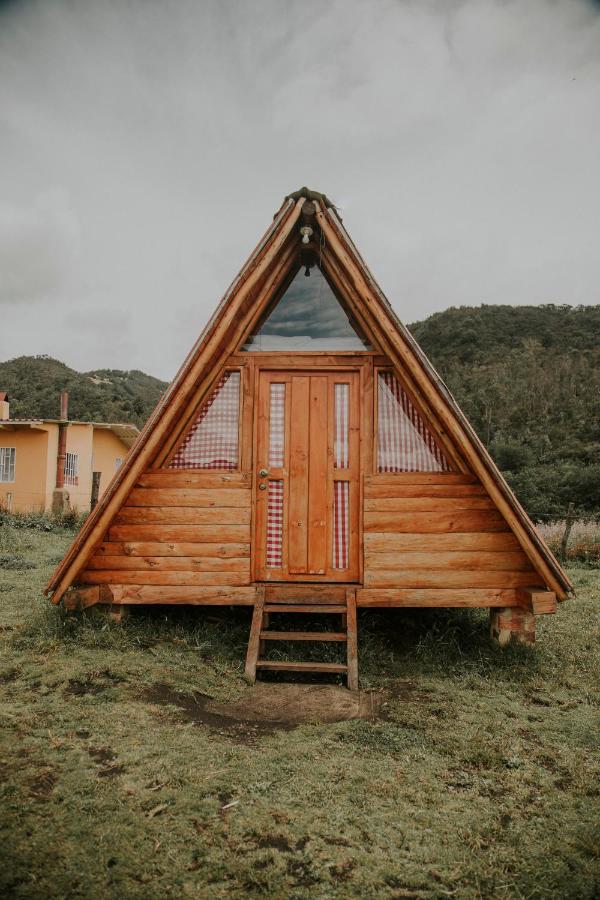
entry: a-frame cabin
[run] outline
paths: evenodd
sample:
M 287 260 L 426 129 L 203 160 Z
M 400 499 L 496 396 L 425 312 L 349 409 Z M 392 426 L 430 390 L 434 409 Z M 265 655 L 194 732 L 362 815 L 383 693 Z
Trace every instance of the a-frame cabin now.
M 100 502 L 85 523 L 46 589 L 70 609 L 102 602 L 117 611 L 135 604 L 253 605 L 246 673 L 253 679 L 257 667 L 347 672 L 349 687 L 357 687 L 356 607 L 489 607 L 492 636 L 504 644 L 512 637 L 529 642 L 535 638 L 535 614 L 552 612 L 573 588 L 429 361 L 390 307 L 325 195 L 303 189 L 287 197 L 271 225 L 226 294 Z M 273 611 L 341 613 L 342 629 L 328 635 L 347 644 L 347 665 L 272 662 L 258 657 L 266 641 L 283 637 L 268 626 Z M 305 631 L 291 633 L 297 641 L 308 639 Z

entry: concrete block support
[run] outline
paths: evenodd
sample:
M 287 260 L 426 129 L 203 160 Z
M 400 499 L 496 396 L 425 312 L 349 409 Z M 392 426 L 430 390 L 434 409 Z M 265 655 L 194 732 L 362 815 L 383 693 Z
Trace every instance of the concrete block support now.
M 70 502 L 70 498 L 68 490 L 63 487 L 61 488 L 57 488 L 53 491 L 52 502 L 52 513 L 56 515 L 69 512 L 71 507 Z

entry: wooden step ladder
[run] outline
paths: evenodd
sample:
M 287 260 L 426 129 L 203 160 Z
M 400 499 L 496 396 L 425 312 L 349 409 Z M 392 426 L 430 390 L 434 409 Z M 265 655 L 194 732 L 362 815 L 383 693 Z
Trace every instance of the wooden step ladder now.
M 257 669 L 276 671 L 337 673 L 346 674 L 348 689 L 358 691 L 358 672 L 356 588 L 347 588 L 341 593 L 339 589 L 330 591 L 322 590 L 318 593 L 308 590 L 302 590 L 302 585 L 290 592 L 290 585 L 285 585 L 285 589 L 278 593 L 276 584 L 258 587 L 249 638 L 245 670 L 246 677 L 251 683 L 255 682 Z M 346 642 L 346 663 L 337 663 L 305 661 L 280 661 L 263 659 L 266 643 L 272 641 Z M 314 631 L 283 631 L 269 630 L 270 613 L 298 614 L 303 615 L 335 614 L 341 616 L 341 630 L 336 632 Z

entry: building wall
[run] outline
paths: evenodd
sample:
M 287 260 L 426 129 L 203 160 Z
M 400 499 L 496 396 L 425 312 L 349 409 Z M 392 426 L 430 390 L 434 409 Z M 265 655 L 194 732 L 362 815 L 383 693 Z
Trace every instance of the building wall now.
M 56 481 L 56 463 L 58 448 L 58 426 L 53 423 L 44 423 L 34 428 L 18 428 L 13 431 L 0 428 L 0 447 L 14 447 L 16 451 L 15 482 L 0 482 L 0 505 L 8 506 L 9 500 L 14 511 L 22 512 L 51 510 Z M 79 512 L 87 512 L 90 507 L 92 480 L 92 471 L 101 471 L 100 494 L 106 489 L 116 470 L 116 458 L 124 459 L 128 451 L 127 446 L 109 429 L 95 429 L 90 424 L 70 424 L 67 429 L 66 449 L 79 457 L 78 485 L 65 483 L 71 507 Z
M 540 583 L 540 579 L 503 518 L 475 476 L 446 473 L 404 473 L 392 475 L 365 476 L 364 529 L 364 588 L 357 593 L 360 606 L 513 606 L 518 604 L 518 588 Z
M 250 604 L 254 602 L 255 590 L 250 584 L 251 476 L 243 473 L 191 472 L 163 469 L 142 476 L 114 520 L 101 545 L 78 580 L 88 584 L 110 584 L 116 602 L 131 603 Z
M 124 460 L 129 449 L 110 429 L 99 429 L 95 428 L 93 437 L 92 472 L 101 472 L 99 498 L 104 493 L 111 481 L 117 469 L 116 463 L 117 459 Z
M 15 466 L 15 482 L 0 482 L 0 505 L 18 512 L 41 511 L 46 508 L 46 496 L 48 447 L 49 439 L 56 428 L 54 425 L 41 425 L 34 430 L 29 428 L 17 428 L 12 431 L 0 428 L 0 447 L 14 447 L 16 451 Z
M 70 424 L 67 429 L 66 451 L 79 455 L 79 468 L 78 485 L 68 484 L 65 480 L 65 487 L 69 494 L 70 507 L 79 512 L 89 512 L 90 504 L 92 477 L 92 458 L 93 426 L 88 424 Z M 49 491 L 50 507 L 54 483 L 52 483 Z

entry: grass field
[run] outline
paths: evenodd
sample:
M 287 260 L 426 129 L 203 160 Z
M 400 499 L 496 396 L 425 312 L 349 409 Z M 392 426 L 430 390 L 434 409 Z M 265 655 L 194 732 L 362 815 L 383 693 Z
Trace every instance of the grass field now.
M 0 897 L 86 898 L 241 897 L 296 898 L 394 897 L 399 898 L 592 898 L 600 895 L 600 774 L 598 745 L 600 571 L 571 569 L 579 597 L 562 605 L 557 616 L 538 618 L 538 646 L 499 651 L 488 643 L 486 614 L 466 611 L 398 611 L 361 614 L 359 623 L 361 684 L 385 700 L 379 718 L 277 728 L 230 727 L 217 715 L 205 725 L 197 714 L 208 695 L 224 705 L 246 702 L 253 692 L 242 679 L 249 611 L 156 610 L 115 626 L 94 615 L 66 618 L 41 597 L 41 587 L 71 537 L 65 530 L 43 533 L 1 526 L 0 533 L 1 748 Z

